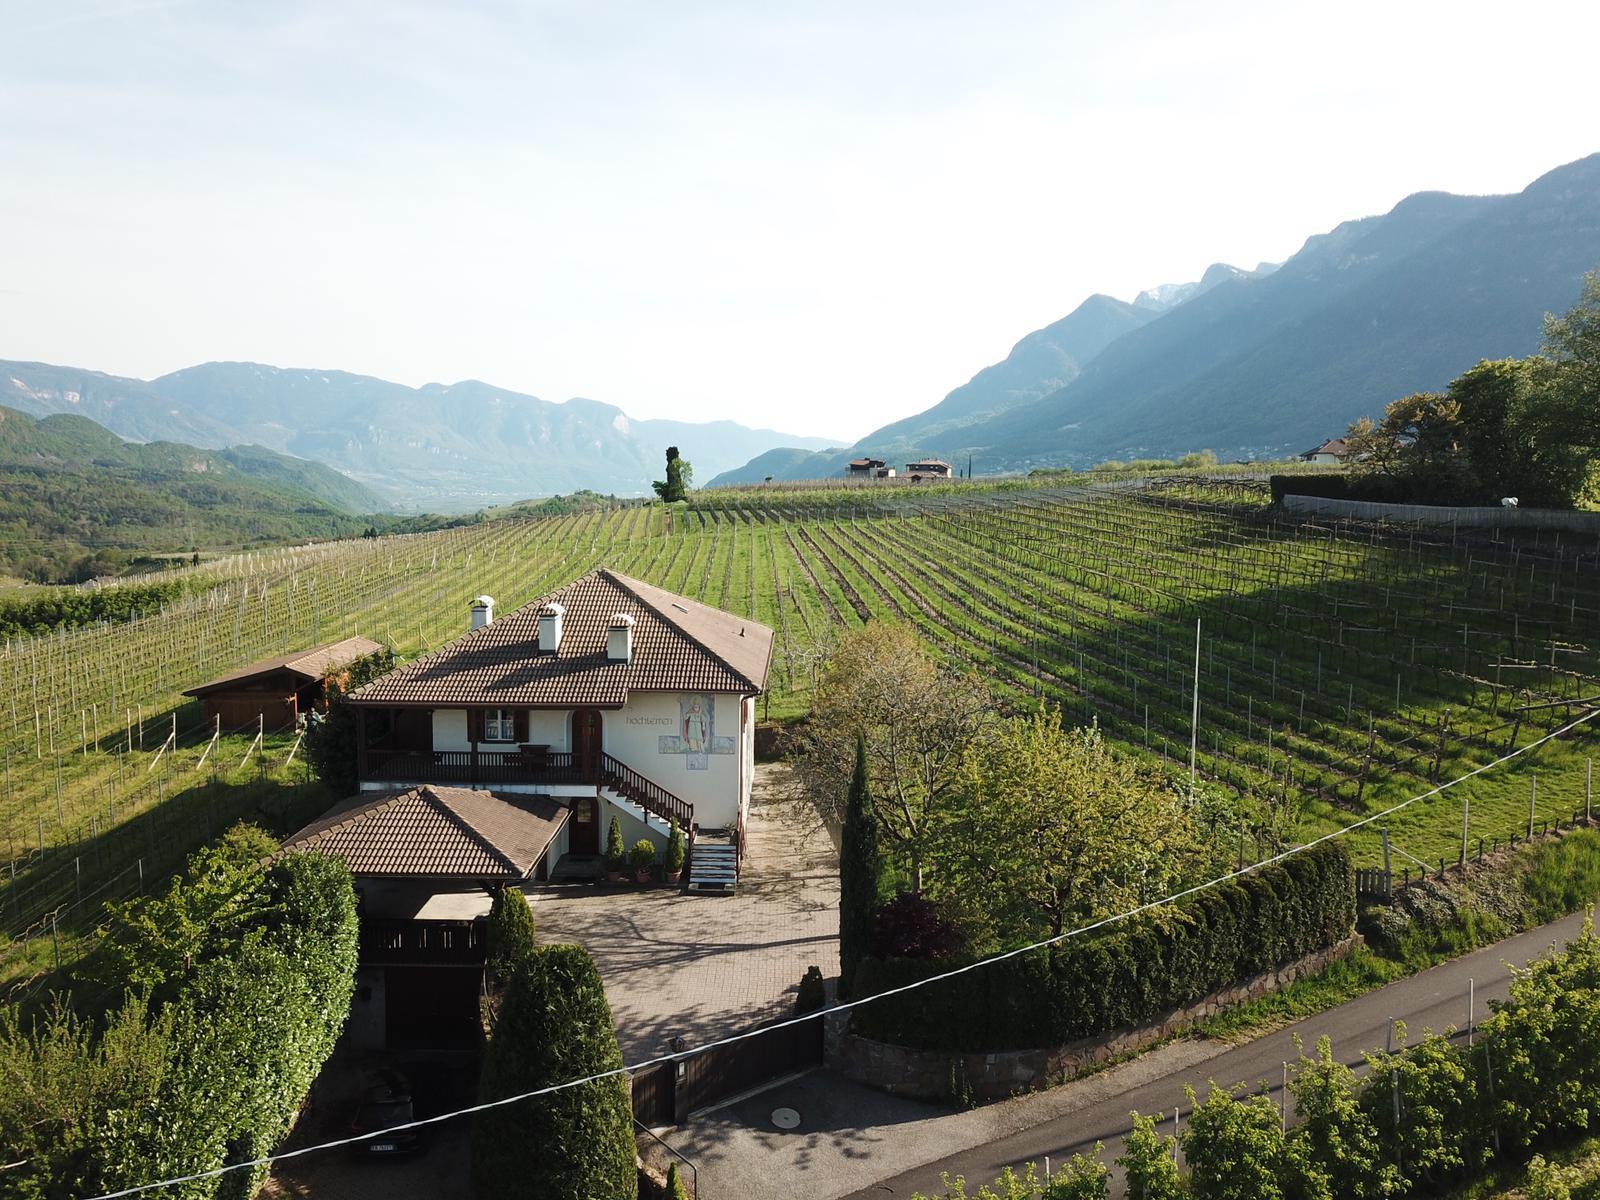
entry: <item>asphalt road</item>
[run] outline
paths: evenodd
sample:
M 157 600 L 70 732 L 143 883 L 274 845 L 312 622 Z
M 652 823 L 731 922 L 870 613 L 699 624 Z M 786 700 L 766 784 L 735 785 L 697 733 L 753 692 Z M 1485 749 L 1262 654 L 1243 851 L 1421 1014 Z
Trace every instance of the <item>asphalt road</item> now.
M 1391 1019 L 1403 1020 L 1413 1041 L 1425 1030 L 1466 1029 L 1469 980 L 1473 982 L 1477 1018 L 1487 1015 L 1487 1000 L 1507 996 L 1511 964 L 1522 965 L 1546 951 L 1554 943 L 1563 944 L 1581 930 L 1584 918 L 1580 913 L 1392 984 L 1292 1026 L 1239 1045 L 1195 1067 L 1168 1074 L 986 1144 L 949 1155 L 852 1193 L 846 1200 L 880 1200 L 884 1197 L 910 1197 L 916 1192 L 938 1194 L 942 1172 L 965 1177 L 973 1189 L 997 1176 L 1005 1166 L 1062 1161 L 1075 1152 L 1089 1153 L 1097 1141 L 1105 1144 L 1101 1155 L 1108 1164 L 1121 1152 L 1122 1138 L 1130 1128 L 1129 1113 L 1164 1114 L 1162 1132 L 1171 1132 L 1174 1107 L 1186 1109 L 1185 1084 L 1203 1095 L 1209 1081 L 1258 1090 L 1266 1083 L 1276 1103 L 1282 1100 L 1283 1063 L 1297 1058 L 1293 1038 L 1298 1033 L 1310 1051 L 1320 1036 L 1330 1036 L 1335 1056 L 1353 1066 L 1361 1064 L 1363 1051 L 1384 1049 Z

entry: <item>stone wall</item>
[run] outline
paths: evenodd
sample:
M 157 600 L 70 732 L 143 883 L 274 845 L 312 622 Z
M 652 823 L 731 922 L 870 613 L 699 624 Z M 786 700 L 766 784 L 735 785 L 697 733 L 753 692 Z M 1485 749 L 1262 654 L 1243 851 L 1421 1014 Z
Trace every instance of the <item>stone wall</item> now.
M 1348 956 L 1363 941 L 1358 934 L 1282 968 L 1248 980 L 1170 1012 L 1157 1021 L 1097 1039 L 1089 1039 L 1054 1048 L 986 1053 L 965 1053 L 917 1049 L 870 1040 L 848 1032 L 846 1020 L 829 1018 L 825 1048 L 825 1065 L 858 1082 L 900 1096 L 917 1099 L 990 1101 L 1064 1082 L 1106 1062 L 1147 1047 L 1181 1033 L 1228 1008 L 1260 998 Z

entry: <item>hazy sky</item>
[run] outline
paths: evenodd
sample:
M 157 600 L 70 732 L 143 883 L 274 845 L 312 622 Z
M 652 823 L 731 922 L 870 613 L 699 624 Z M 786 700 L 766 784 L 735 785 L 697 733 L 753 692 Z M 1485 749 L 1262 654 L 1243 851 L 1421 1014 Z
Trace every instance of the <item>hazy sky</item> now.
M 146 378 L 214 358 L 353 370 L 415 384 L 475 377 L 558 401 L 577 394 L 619 404 L 637 417 L 721 418 L 846 439 L 926 406 L 1095 290 L 1127 298 L 1146 286 L 1196 277 L 1209 262 L 1279 260 L 1339 220 L 1386 210 L 1411 191 L 1503 192 L 1600 147 L 1595 86 L 1600 4 L 1582 2 L 1104 3 L 500 3 L 16 3 L 0 0 L 0 357 L 45 360 Z

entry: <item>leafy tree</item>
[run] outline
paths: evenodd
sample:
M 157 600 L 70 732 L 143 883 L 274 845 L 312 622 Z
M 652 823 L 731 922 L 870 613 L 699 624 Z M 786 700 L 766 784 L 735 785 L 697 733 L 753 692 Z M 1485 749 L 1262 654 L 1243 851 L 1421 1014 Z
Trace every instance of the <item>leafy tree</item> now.
M 1546 315 L 1542 353 L 1530 361 L 1531 389 L 1538 401 L 1528 420 L 1538 447 L 1566 470 L 1562 481 L 1572 489 L 1575 499 L 1593 501 L 1600 492 L 1600 388 L 1600 269 L 1586 274 L 1579 300 L 1564 316 Z
M 1074 1154 L 1050 1177 L 1041 1192 L 1041 1200 L 1106 1200 L 1109 1195 L 1109 1171 L 1099 1160 L 1101 1145 L 1098 1141 L 1090 1155 Z
M 803 754 L 797 767 L 806 792 L 822 811 L 837 815 L 854 772 L 858 739 L 865 738 L 869 781 L 881 837 L 896 854 L 914 890 L 922 890 L 925 844 L 933 817 L 957 784 L 964 752 L 990 725 L 993 697 L 980 677 L 959 673 L 933 659 L 912 628 L 896 623 L 872 622 L 846 635 L 835 649 L 814 690 L 811 716 L 802 735 Z
M 941 869 L 935 876 L 935 893 L 961 904 L 1003 942 L 1062 931 L 1077 921 L 1129 908 L 1169 893 L 1203 860 L 1205 853 L 1182 796 L 1142 771 L 1132 759 L 1114 753 L 1096 727 L 1063 729 L 1059 710 L 1049 709 L 1036 715 L 1002 721 L 992 737 L 968 747 L 959 778 L 960 799 L 942 817 L 934 847 Z
M 160 1004 L 187 980 L 200 962 L 231 952 L 268 911 L 267 860 L 279 849 L 276 839 L 258 827 L 242 823 L 230 828 L 216 844 L 198 850 L 164 893 L 107 903 L 107 921 L 90 975 L 107 989 L 150 995 Z
M 514 884 L 496 888 L 487 922 L 487 967 L 492 977 L 499 980 L 507 979 L 518 964 L 537 948 L 537 938 L 530 905 L 524 892 Z
M 1489 1139 L 1480 1122 L 1476 1081 L 1465 1062 L 1444 1037 L 1430 1034 L 1417 1044 L 1394 1053 L 1368 1054 L 1369 1080 L 1360 1097 L 1360 1106 L 1378 1133 L 1383 1159 L 1394 1161 L 1407 1180 L 1436 1186 L 1488 1161 Z M 1400 1039 L 1404 1040 L 1404 1025 L 1397 1022 Z M 1395 1113 L 1395 1096 L 1399 1100 L 1399 1120 Z
M 472 1167 L 475 1189 L 483 1198 L 530 1194 L 557 1200 L 636 1200 L 638 1185 L 630 1093 L 601 977 L 591 958 L 580 946 L 545 946 L 526 958 L 510 978 L 482 1067 L 479 1098 L 486 1102 L 601 1073 L 619 1071 L 605 1078 L 486 1110 L 474 1117 Z
M 1132 1128 L 1124 1142 L 1124 1152 L 1115 1162 L 1123 1169 L 1129 1200 L 1180 1200 L 1186 1193 L 1175 1159 L 1176 1139 L 1158 1135 L 1154 1118 L 1136 1113 L 1132 1114 Z
M 692 485 L 693 472 L 691 465 L 680 457 L 678 447 L 670 445 L 666 451 L 666 480 L 654 481 L 652 485 L 656 493 L 661 500 L 668 502 L 684 500 Z
M 841 991 L 848 995 L 858 962 L 871 952 L 881 872 L 878 838 L 877 814 L 874 808 L 868 771 L 866 743 L 863 735 L 857 734 L 855 764 L 847 796 L 841 839 L 840 870 L 840 937 Z
M 1242 1101 L 1213 1084 L 1205 1101 L 1196 1105 L 1192 1089 L 1188 1095 L 1193 1109 L 1181 1143 L 1189 1167 L 1191 1190 L 1198 1200 L 1334 1200 L 1326 1182 L 1311 1166 L 1301 1146 L 1286 1140 L 1278 1111 L 1267 1096 L 1254 1096 Z
M 1301 1122 L 1290 1136 L 1302 1144 L 1306 1153 L 1326 1179 L 1334 1195 L 1344 1200 L 1375 1200 L 1404 1193 L 1403 1183 L 1392 1163 L 1383 1160 L 1378 1131 L 1370 1115 L 1357 1102 L 1358 1083 L 1352 1071 L 1332 1057 L 1330 1040 L 1325 1036 L 1317 1042 L 1315 1059 L 1303 1056 L 1290 1086 Z
M 941 907 L 920 893 L 902 892 L 878 908 L 873 923 L 872 953 L 875 957 L 932 960 L 947 959 L 958 955 L 965 948 L 966 938 L 961 926 L 945 914 Z
M 392 671 L 396 663 L 392 649 L 385 647 L 353 662 L 343 675 L 329 678 L 324 687 L 325 711 L 310 713 L 307 718 L 305 738 L 306 758 L 316 776 L 338 796 L 349 795 L 359 790 L 358 716 L 345 697 L 362 686 Z

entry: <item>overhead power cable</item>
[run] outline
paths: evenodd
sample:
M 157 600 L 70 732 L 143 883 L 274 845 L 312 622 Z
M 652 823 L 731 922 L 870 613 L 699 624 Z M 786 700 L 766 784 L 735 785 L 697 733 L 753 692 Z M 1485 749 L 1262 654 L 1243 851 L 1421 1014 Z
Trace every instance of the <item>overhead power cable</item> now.
M 1564 726 L 1446 782 L 1305 843 L 1163 897 L 1015 949 L 1001 952 L 950 970 L 857 999 L 840 1002 L 821 1010 L 722 1038 L 685 1051 L 665 1055 L 372 1132 L 324 1142 L 192 1174 L 147 1183 L 92 1197 L 86 1200 L 119 1200 L 159 1188 L 171 1187 L 274 1164 L 326 1150 L 336 1149 L 494 1109 L 677 1061 L 803 1023 L 821 1019 L 928 986 L 1115 925 L 1269 867 L 1379 821 L 1496 768 L 1600 716 L 1600 709 L 1592 709 Z

